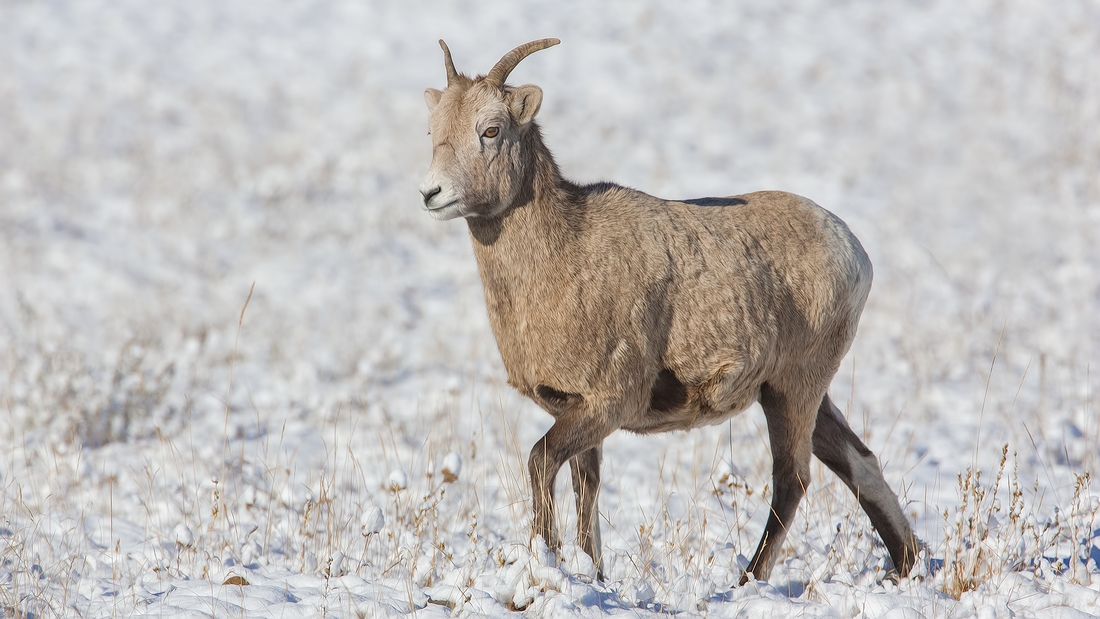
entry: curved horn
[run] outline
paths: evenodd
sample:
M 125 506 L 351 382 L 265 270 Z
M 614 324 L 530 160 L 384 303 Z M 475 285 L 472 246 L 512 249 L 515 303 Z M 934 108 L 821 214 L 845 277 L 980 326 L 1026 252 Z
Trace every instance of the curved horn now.
M 455 81 L 458 76 L 448 47 L 444 40 L 440 38 L 439 43 L 444 53 L 444 60 L 447 73 L 447 81 L 449 86 Z
M 509 74 L 524 58 L 533 53 L 558 44 L 560 40 L 556 38 L 548 38 L 530 42 L 515 48 L 500 59 L 486 77 L 486 80 L 497 85 L 503 85 Z

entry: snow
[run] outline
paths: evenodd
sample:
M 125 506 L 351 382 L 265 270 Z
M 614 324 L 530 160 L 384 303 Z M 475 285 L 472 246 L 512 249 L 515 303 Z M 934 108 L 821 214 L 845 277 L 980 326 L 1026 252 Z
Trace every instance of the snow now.
M 554 2 L 145 2 L 0 2 L 0 614 L 19 616 L 505 616 L 522 609 L 531 616 L 907 617 L 1100 617 L 1100 463 L 1100 30 L 1100 6 L 1088 0 L 865 3 L 747 1 L 736 3 Z M 562 556 L 529 539 L 526 451 L 550 425 L 550 417 L 509 389 L 491 336 L 465 226 L 433 221 L 420 211 L 416 189 L 431 157 L 422 89 L 445 84 L 438 38 L 446 39 L 462 72 L 484 72 L 512 46 L 551 35 L 563 42 L 522 62 L 510 79 L 544 88 L 540 124 L 566 175 L 579 181 L 613 180 L 665 197 L 724 195 L 774 187 L 809 196 L 847 221 L 875 261 L 875 282 L 855 344 L 834 382 L 831 395 L 881 461 L 928 551 L 914 579 L 885 579 L 886 552 L 846 488 L 819 464 L 770 582 L 735 586 L 766 520 L 770 470 L 763 416 L 756 407 L 722 426 L 648 438 L 616 433 L 605 444 L 601 513 L 608 583 L 594 582 L 592 561 L 576 547 L 567 474 L 559 479 Z
M 450 483 L 457 480 L 462 470 L 462 464 L 461 455 L 455 452 L 449 452 L 444 458 L 441 470 L 444 477 L 444 481 Z
M 368 509 L 364 510 L 361 519 L 361 530 L 364 535 L 376 534 L 380 532 L 385 523 L 384 515 L 381 509 L 375 505 L 371 505 Z
M 388 478 L 388 488 L 392 491 L 397 492 L 408 488 L 408 475 L 404 470 L 398 469 L 394 469 L 390 474 Z

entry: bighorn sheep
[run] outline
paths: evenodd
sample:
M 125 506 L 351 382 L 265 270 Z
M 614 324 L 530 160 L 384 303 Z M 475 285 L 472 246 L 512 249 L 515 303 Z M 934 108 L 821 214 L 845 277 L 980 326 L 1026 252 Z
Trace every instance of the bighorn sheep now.
M 434 158 L 421 190 L 424 208 L 438 221 L 466 217 L 492 327 L 511 385 L 555 417 L 552 428 L 532 447 L 529 463 L 533 505 L 532 535 L 541 535 L 552 549 L 560 545 L 554 522 L 553 482 L 562 464 L 570 462 L 578 515 L 578 544 L 593 560 L 603 579 L 597 503 L 602 441 L 618 428 L 648 434 L 719 423 L 759 401 L 765 414 L 771 443 L 774 494 L 763 536 L 742 579 L 766 579 L 809 481 L 811 452 L 833 470 L 855 494 L 884 541 L 896 568 L 903 577 L 912 569 L 918 550 L 917 541 L 872 452 L 858 439 L 826 392 L 853 338 L 872 280 L 872 266 L 860 243 L 840 219 L 805 198 L 782 192 L 762 192 L 723 198 L 667 201 L 612 183 L 576 185 L 563 178 L 534 121 L 543 95 L 536 85 L 510 86 L 504 80 L 524 57 L 560 42 L 545 38 L 513 49 L 484 76 L 470 78 L 456 71 L 447 45 L 441 40 L 447 76 L 446 90 L 425 90 Z

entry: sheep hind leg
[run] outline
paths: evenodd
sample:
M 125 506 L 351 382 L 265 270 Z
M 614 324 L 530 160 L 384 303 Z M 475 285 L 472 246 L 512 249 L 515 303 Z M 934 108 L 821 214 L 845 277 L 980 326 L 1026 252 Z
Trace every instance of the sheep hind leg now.
M 853 492 L 887 547 L 896 570 L 903 577 L 908 575 L 914 565 L 919 549 L 919 545 L 908 520 L 901 509 L 896 495 L 885 481 L 876 457 L 853 432 L 845 419 L 827 394 L 820 403 L 813 438 L 813 453 L 836 474 Z
M 767 580 L 780 548 L 810 480 L 810 461 L 814 423 L 813 403 L 808 405 L 795 399 L 765 383 L 761 387 L 759 401 L 764 411 L 767 422 L 773 462 L 773 495 L 770 514 L 760 543 L 741 580 L 742 585 L 748 582 L 751 576 L 758 580 Z
M 605 580 L 602 562 L 602 553 L 598 506 L 598 496 L 600 483 L 601 447 L 595 447 L 574 456 L 570 460 L 573 487 L 577 512 L 578 546 L 590 556 L 596 569 L 596 578 L 601 582 Z

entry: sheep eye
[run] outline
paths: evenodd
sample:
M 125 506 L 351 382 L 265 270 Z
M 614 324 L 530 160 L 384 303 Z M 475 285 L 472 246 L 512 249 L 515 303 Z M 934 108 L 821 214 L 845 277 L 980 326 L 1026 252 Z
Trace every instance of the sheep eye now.
M 495 126 L 487 128 L 483 133 L 481 137 L 490 138 L 495 138 L 499 133 L 499 128 Z

